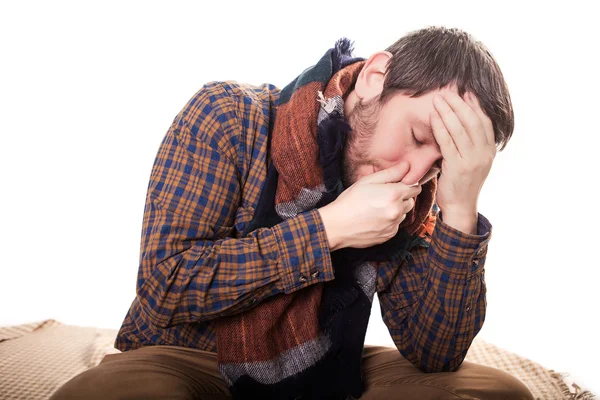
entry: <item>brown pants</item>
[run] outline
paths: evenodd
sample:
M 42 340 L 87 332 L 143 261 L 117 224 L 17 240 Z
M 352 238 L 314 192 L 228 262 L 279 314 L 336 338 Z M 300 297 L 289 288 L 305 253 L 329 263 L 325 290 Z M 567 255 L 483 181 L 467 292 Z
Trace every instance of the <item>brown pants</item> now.
M 231 397 L 226 385 L 217 368 L 216 353 L 176 346 L 155 345 L 105 356 L 100 364 L 74 377 L 55 392 L 49 400 L 70 399 L 146 399 L 227 399 Z M 416 399 L 420 400 L 437 399 L 534 399 L 533 395 L 521 381 L 501 370 L 465 361 L 456 372 L 424 373 L 407 361 L 395 348 L 365 345 L 363 360 L 363 373 L 366 379 L 367 389 L 360 400 L 383 399 Z

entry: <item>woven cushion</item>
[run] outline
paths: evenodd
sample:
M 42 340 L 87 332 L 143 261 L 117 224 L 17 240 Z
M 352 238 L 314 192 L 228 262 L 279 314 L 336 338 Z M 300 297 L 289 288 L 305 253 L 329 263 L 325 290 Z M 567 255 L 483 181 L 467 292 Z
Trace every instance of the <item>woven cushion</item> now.
M 93 366 L 92 359 L 98 337 L 97 329 L 92 327 L 88 328 L 65 325 L 50 320 L 40 324 L 28 324 L 17 327 L 0 328 L 0 399 L 46 399 L 63 384 L 76 375 Z
M 489 343 L 476 336 L 464 360 L 468 361 L 502 370 L 519 379 L 528 387 L 536 399 L 566 399 L 589 400 L 595 399 L 594 395 L 573 382 L 565 383 L 566 373 L 561 373 L 545 368 L 541 365 L 533 361 Z

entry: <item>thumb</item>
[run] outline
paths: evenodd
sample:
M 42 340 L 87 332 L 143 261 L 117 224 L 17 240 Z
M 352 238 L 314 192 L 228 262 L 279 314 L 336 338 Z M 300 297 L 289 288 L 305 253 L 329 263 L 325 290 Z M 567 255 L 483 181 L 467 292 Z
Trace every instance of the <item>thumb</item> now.
M 407 161 L 403 161 L 395 165 L 386 169 L 376 172 L 365 177 L 361 181 L 364 183 L 396 183 L 401 181 L 407 173 L 409 169 L 409 165 Z

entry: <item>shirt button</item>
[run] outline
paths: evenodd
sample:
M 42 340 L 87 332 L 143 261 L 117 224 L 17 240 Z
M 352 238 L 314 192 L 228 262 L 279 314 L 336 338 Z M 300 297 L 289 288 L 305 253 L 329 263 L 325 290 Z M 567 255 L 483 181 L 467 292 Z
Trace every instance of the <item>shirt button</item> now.
M 307 280 L 307 278 L 303 275 L 301 274 L 299 278 L 300 282 L 306 282 Z
M 316 270 L 314 272 L 313 271 L 311 275 L 313 278 L 317 278 L 319 274 L 320 271 Z
M 473 260 L 473 266 L 475 266 L 475 267 L 479 265 L 480 260 L 476 258 L 474 259 Z
M 466 310 L 467 312 L 470 311 L 471 308 L 470 305 L 466 307 Z
M 258 299 L 254 298 L 251 300 L 251 304 L 253 305 L 257 303 L 258 301 Z

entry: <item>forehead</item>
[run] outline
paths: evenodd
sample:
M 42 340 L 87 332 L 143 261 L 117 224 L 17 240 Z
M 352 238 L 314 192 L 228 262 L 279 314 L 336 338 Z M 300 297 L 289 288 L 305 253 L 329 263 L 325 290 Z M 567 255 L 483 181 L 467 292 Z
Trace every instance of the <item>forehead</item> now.
M 395 94 L 390 100 L 387 105 L 392 113 L 402 115 L 406 118 L 417 123 L 420 122 L 429 123 L 429 116 L 435 109 L 433 102 L 433 98 L 438 94 L 443 94 L 449 92 L 458 93 L 458 88 L 454 85 L 450 85 L 439 89 L 436 89 L 415 97 L 402 93 Z
M 421 95 L 417 97 L 413 97 L 413 99 L 419 99 L 423 98 L 428 99 L 431 103 L 432 101 L 434 96 L 439 94 L 441 95 L 445 93 L 454 92 L 452 93 L 458 94 L 458 88 L 455 83 L 450 85 L 446 86 L 439 89 L 435 89 Z

